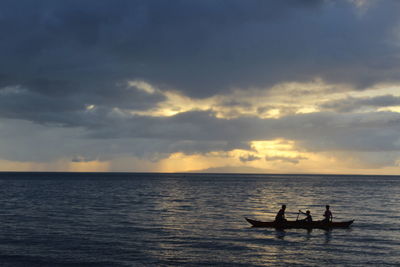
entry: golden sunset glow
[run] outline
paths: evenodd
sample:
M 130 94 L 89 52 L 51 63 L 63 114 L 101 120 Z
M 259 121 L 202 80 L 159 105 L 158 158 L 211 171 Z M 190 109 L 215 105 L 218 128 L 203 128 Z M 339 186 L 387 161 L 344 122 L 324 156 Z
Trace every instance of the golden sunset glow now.
M 145 116 L 155 116 L 168 117 L 183 113 L 190 111 L 211 111 L 215 112 L 217 118 L 227 119 L 238 118 L 244 116 L 254 116 L 265 119 L 270 118 L 279 118 L 289 114 L 304 114 L 320 112 L 321 108 L 318 105 L 333 101 L 338 101 L 351 97 L 356 98 L 385 96 L 386 95 L 400 96 L 400 85 L 386 84 L 378 85 L 367 90 L 359 91 L 350 91 L 347 85 L 332 85 L 324 83 L 321 79 L 316 79 L 315 81 L 306 83 L 293 82 L 280 84 L 266 90 L 262 89 L 253 89 L 244 91 L 238 90 L 234 90 L 231 94 L 214 96 L 209 98 L 201 99 L 194 99 L 183 95 L 175 91 L 162 91 L 143 81 L 133 81 L 129 82 L 129 86 L 134 86 L 150 94 L 157 92 L 165 96 L 166 100 L 162 102 L 154 109 L 143 111 L 133 111 L 130 113 Z M 398 112 L 398 106 L 377 108 L 376 111 L 387 111 Z M 288 100 L 287 95 L 293 95 L 294 99 Z M 332 90 L 338 86 L 342 88 L 341 90 Z M 235 105 L 228 105 L 228 103 L 238 103 Z
M 75 172 L 106 172 L 110 170 L 109 166 L 110 164 L 109 162 L 91 161 L 87 162 L 70 162 L 68 165 L 68 171 Z

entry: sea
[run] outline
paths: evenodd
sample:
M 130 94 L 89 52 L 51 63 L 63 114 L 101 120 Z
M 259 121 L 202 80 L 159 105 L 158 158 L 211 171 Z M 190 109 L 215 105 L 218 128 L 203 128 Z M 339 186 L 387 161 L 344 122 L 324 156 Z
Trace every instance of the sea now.
M 194 266 L 400 266 L 400 176 L 284 175 L 223 174 L 104 173 L 32 173 L 2 172 L 0 176 L 0 266 Z M 279 230 L 263 228 L 253 228 L 245 221 L 245 217 L 265 221 L 272 220 L 282 204 L 287 204 L 286 218 L 296 220 L 299 210 L 310 210 L 315 221 L 321 219 L 326 205 L 330 205 L 335 221 L 355 220 L 350 229 L 315 230 L 295 229 Z

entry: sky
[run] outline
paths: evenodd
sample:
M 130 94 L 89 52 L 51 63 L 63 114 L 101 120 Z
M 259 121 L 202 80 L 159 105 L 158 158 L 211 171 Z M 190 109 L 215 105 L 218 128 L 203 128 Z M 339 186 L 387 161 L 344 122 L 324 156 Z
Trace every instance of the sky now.
M 275 173 L 396 174 L 400 172 L 400 2 L 393 0 L 290 0 L 281 1 L 247 0 L 122 0 L 116 1 L 94 0 L 1 0 L 0 8 L 0 171 L 216 172 Z

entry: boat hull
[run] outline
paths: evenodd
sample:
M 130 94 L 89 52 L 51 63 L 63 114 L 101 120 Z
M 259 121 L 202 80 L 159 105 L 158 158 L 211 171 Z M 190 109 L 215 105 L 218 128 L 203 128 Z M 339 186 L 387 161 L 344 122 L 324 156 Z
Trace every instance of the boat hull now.
M 287 229 L 294 228 L 303 229 L 312 229 L 317 228 L 321 229 L 342 228 L 348 228 L 354 221 L 354 220 L 339 222 L 328 222 L 328 223 L 320 221 L 309 222 L 299 221 L 287 221 L 282 223 L 270 222 L 266 222 L 254 220 L 248 218 L 244 218 L 254 227 L 263 227 L 268 228 Z

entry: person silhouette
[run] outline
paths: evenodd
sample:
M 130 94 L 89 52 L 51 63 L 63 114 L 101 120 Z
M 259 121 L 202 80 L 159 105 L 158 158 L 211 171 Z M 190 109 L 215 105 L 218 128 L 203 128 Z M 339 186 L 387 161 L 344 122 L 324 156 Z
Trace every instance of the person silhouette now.
M 332 221 L 333 217 L 332 212 L 330 210 L 330 206 L 328 205 L 326 205 L 326 209 L 323 216 L 324 216 L 324 219 L 321 221 L 327 223 Z
M 307 222 L 312 222 L 313 220 L 311 214 L 311 213 L 308 209 L 305 213 L 300 210 L 299 211 L 299 212 L 307 216 L 306 217 L 306 218 L 300 221 Z
M 282 205 L 281 209 L 280 209 L 275 218 L 275 222 L 280 223 L 285 222 L 287 221 L 285 217 L 285 215 L 286 205 Z

